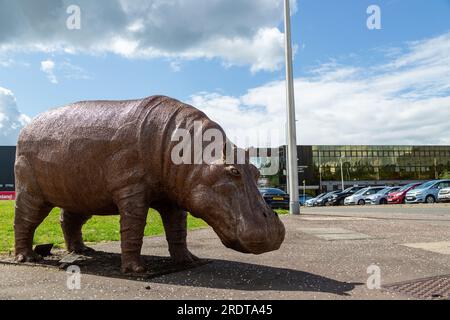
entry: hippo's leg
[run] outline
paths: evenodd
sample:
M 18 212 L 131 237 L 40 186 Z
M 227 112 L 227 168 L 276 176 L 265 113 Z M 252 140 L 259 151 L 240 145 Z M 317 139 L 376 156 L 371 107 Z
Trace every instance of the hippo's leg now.
M 73 213 L 63 209 L 61 209 L 60 221 L 64 236 L 66 244 L 67 250 L 78 254 L 85 253 L 93 250 L 84 245 L 82 237 L 82 228 L 85 223 L 91 218 L 91 216 L 82 214 Z
M 15 208 L 15 218 L 14 222 L 15 240 L 15 253 L 16 261 L 21 262 L 33 262 L 41 260 L 41 256 L 35 253 L 32 249 L 34 234 L 37 228 L 48 215 L 53 207 L 48 205 L 42 200 L 23 191 L 17 193 Z
M 187 212 L 175 206 L 167 206 L 159 208 L 159 210 L 163 221 L 170 254 L 174 262 L 179 263 L 190 263 L 199 259 L 190 252 L 187 247 Z
M 115 201 L 120 213 L 120 222 L 122 261 L 122 273 L 140 273 L 145 272 L 145 268 L 141 260 L 141 252 L 143 241 L 145 227 L 149 208 L 145 201 L 145 196 L 136 190 L 141 188 L 129 187 L 121 190 L 115 197 Z

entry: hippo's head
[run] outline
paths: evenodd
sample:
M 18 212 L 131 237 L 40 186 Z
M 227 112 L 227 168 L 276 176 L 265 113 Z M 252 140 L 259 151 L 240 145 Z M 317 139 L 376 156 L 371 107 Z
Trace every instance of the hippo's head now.
M 189 210 L 195 216 L 203 219 L 212 227 L 226 247 L 245 253 L 260 254 L 278 249 L 284 240 L 285 234 L 285 229 L 283 224 L 276 213 L 266 204 L 257 187 L 259 172 L 257 168 L 251 164 L 235 165 L 228 165 L 223 163 L 202 166 L 201 174 L 197 177 L 189 197 Z

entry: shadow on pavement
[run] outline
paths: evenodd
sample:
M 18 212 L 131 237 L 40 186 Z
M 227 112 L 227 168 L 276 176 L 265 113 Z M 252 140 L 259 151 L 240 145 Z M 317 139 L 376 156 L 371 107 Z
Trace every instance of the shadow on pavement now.
M 211 260 L 209 264 L 185 272 L 168 275 L 152 279 L 151 282 L 163 284 L 167 284 L 222 289 L 228 289 L 248 291 L 264 291 L 268 290 L 279 291 L 295 291 L 314 292 L 331 293 L 339 295 L 346 295 L 358 285 L 362 285 L 362 283 L 349 283 L 336 280 L 307 272 L 290 269 L 223 260 Z
M 147 268 L 147 272 L 143 274 L 122 274 L 120 270 L 121 258 L 120 254 L 99 251 L 95 251 L 81 257 L 71 265 L 79 266 L 83 274 L 145 282 L 183 286 L 250 291 L 297 291 L 330 293 L 340 295 L 346 295 L 358 285 L 363 283 L 348 283 L 302 271 L 226 260 L 204 260 L 188 265 L 175 265 L 169 257 L 143 256 L 142 258 Z M 21 265 L 32 267 L 44 267 L 65 270 L 69 265 L 62 265 L 59 261 L 65 254 L 61 252 L 55 252 L 51 256 L 38 263 L 29 263 Z M 12 258 L 0 259 L 0 263 L 16 265 Z

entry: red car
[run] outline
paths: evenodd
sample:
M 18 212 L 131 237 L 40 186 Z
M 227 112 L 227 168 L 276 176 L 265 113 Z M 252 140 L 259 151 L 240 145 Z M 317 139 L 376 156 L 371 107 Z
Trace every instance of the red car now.
M 389 193 L 387 198 L 388 204 L 401 204 L 405 203 L 405 197 L 407 192 L 414 189 L 418 186 L 422 184 L 423 183 L 411 183 L 392 193 Z

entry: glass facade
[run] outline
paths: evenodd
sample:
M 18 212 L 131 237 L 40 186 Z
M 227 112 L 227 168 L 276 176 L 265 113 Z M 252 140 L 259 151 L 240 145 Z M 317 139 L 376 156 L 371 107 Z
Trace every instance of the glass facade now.
M 416 181 L 438 179 L 450 171 L 450 146 L 298 146 L 299 185 L 318 186 L 324 181 L 341 181 L 341 160 L 343 172 L 344 181 L 356 183 L 360 181 L 370 182 L 401 181 Z M 278 176 L 279 187 L 284 188 L 286 184 L 286 147 L 280 147 L 280 168 Z
M 322 180 L 341 180 L 340 162 L 342 161 L 344 180 L 423 180 L 436 179 L 450 169 L 450 147 L 444 146 L 312 146 L 313 158 L 313 168 L 315 175 L 319 175 L 319 170 L 321 170 L 322 176 Z

